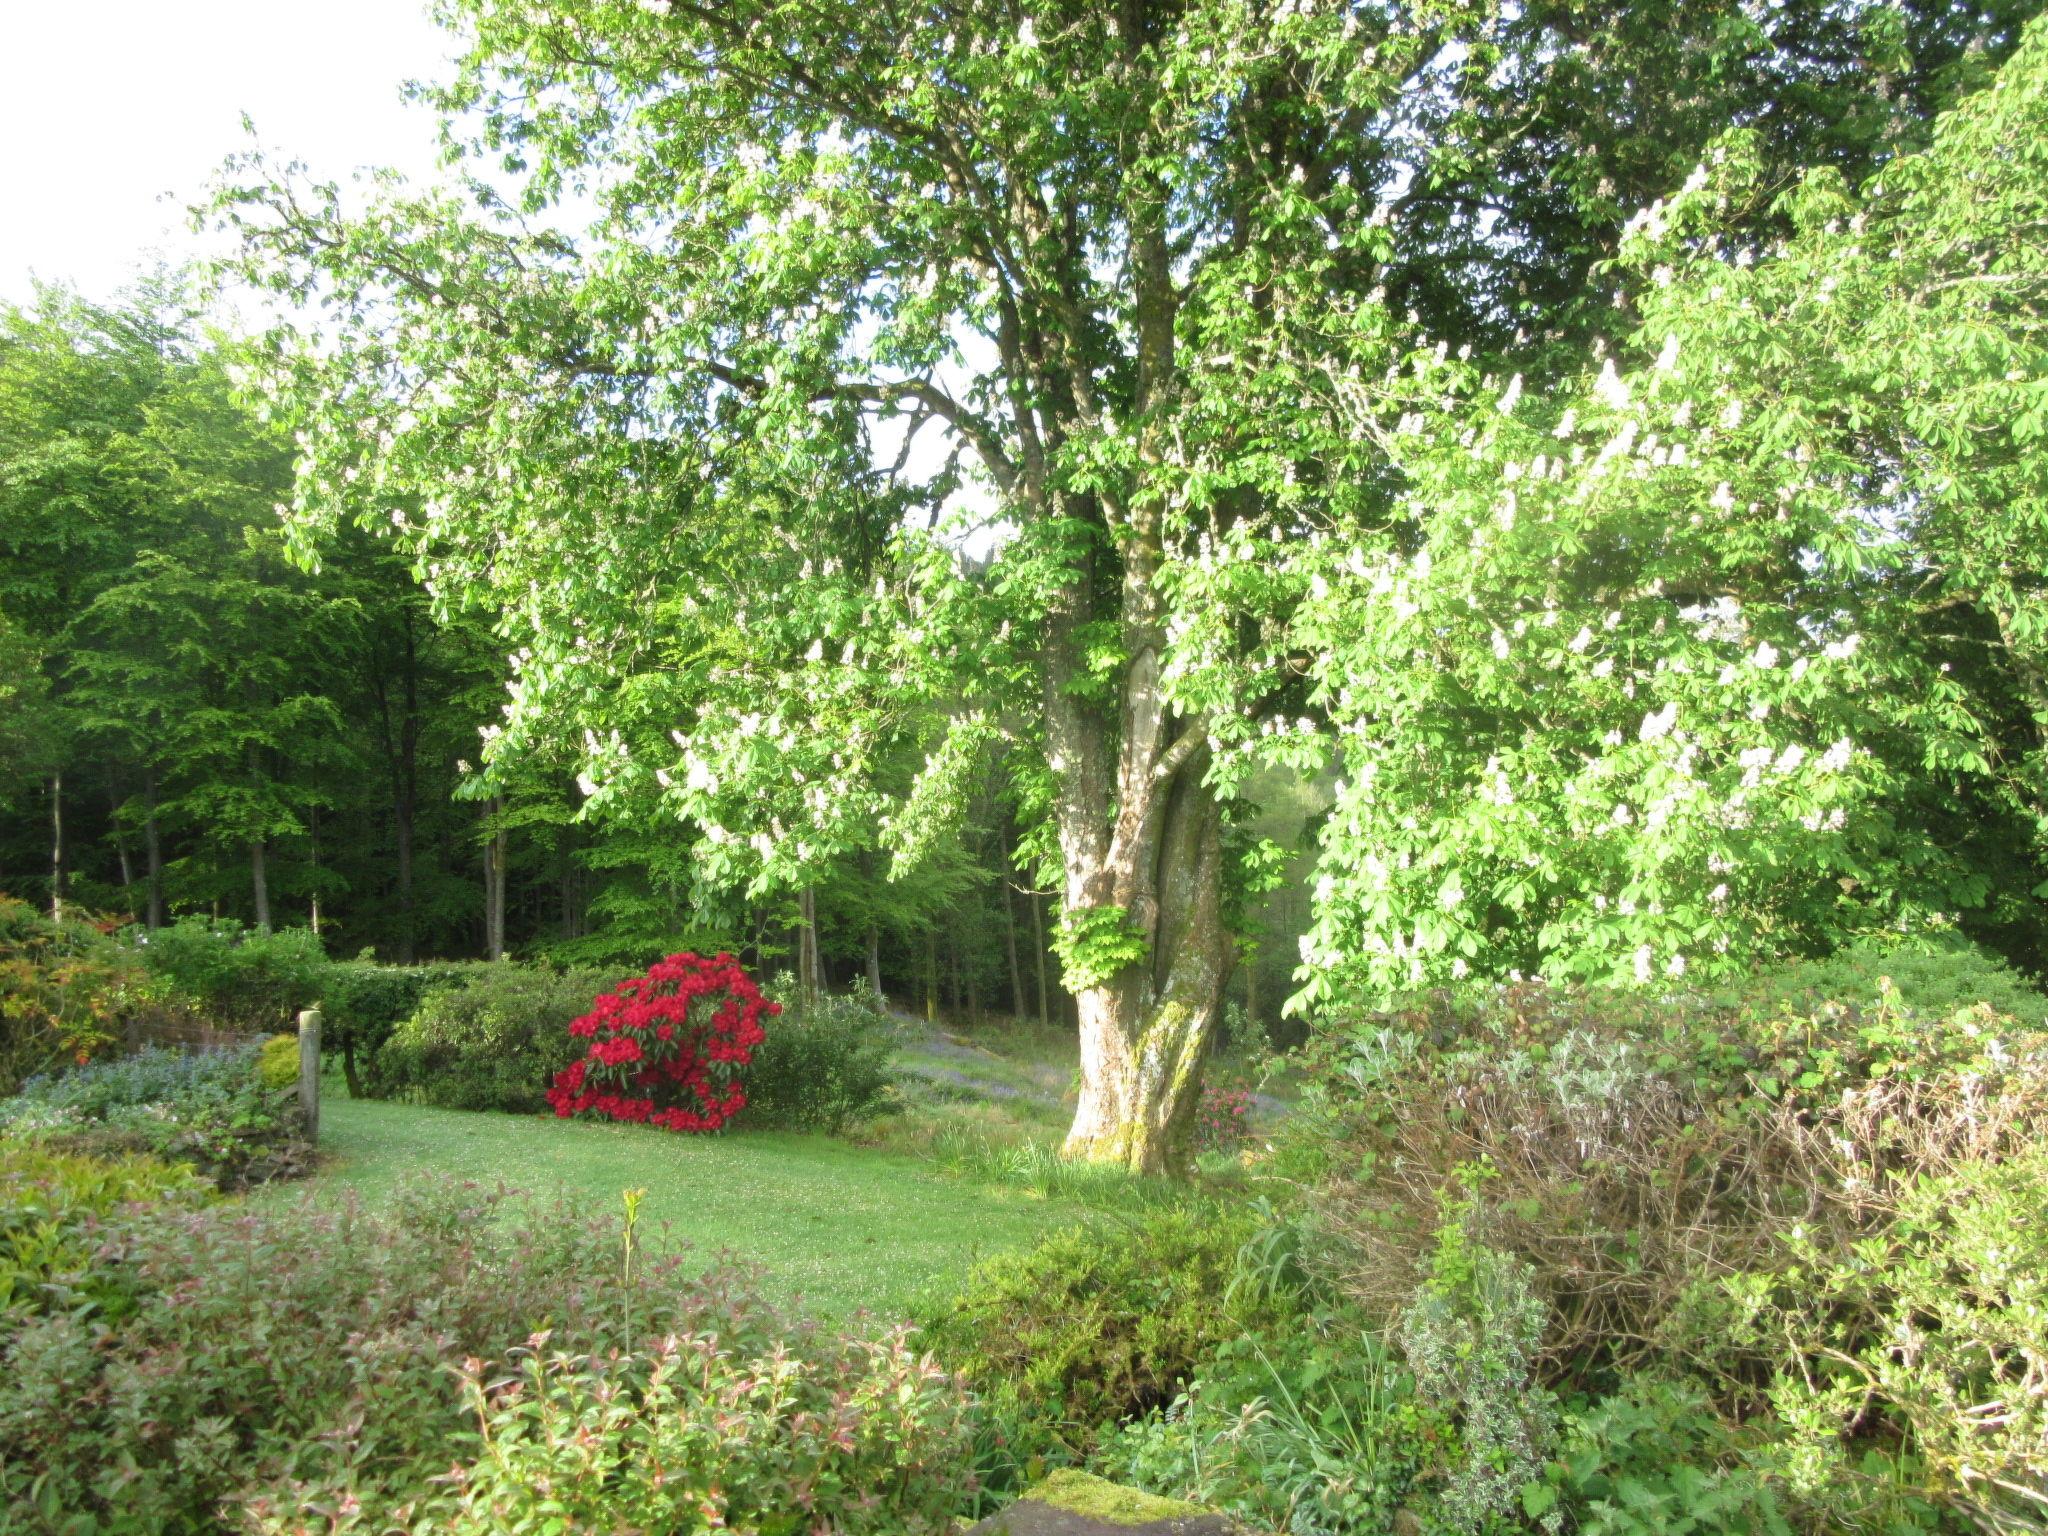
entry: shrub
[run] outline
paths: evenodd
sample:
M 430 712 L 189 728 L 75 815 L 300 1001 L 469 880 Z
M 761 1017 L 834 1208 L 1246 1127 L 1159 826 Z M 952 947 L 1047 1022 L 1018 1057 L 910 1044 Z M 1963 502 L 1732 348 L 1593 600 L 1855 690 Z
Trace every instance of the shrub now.
M 30 1143 L 0 1140 L 0 1315 L 47 1310 L 76 1314 L 107 1300 L 91 1266 L 103 1219 L 130 1204 L 154 1202 L 195 1206 L 208 1192 L 189 1170 L 137 1155 L 108 1159 L 72 1154 Z
M 2048 1027 L 2048 992 L 1996 956 L 1951 933 L 1865 939 L 1821 959 L 1791 962 L 1763 969 L 1744 985 L 1731 987 L 1715 996 L 1755 1015 L 1802 1016 L 1831 1003 L 1877 999 L 1886 980 L 1905 1009 L 1920 1017 L 1943 1018 L 1979 1004 L 2032 1028 Z
M 293 1027 L 296 1013 L 318 1002 L 332 967 L 317 936 L 306 928 L 254 929 L 232 921 L 189 916 L 154 931 L 135 934 L 136 949 L 148 971 L 197 1004 L 216 1025 L 246 1034 L 268 1034 Z
M 889 1020 L 866 999 L 822 996 L 810 1002 L 788 1007 L 767 1023 L 742 1076 L 749 1120 L 836 1133 L 849 1125 L 875 1116 L 887 1108 L 894 1075 L 889 1065 L 896 1040 Z
M 728 953 L 709 958 L 681 952 L 598 997 L 589 1012 L 569 1023 L 570 1036 L 590 1042 L 582 1056 L 557 1073 L 546 1097 L 558 1116 L 592 1115 L 680 1132 L 716 1131 L 747 1102 L 740 1078 L 764 1032 L 760 1019 L 780 1014 L 780 1005 L 766 1000 Z
M 965 1489 L 960 1457 L 950 1452 L 960 1398 L 896 1347 L 837 1339 L 765 1308 L 750 1273 L 725 1267 L 693 1278 L 677 1255 L 623 1265 L 618 1228 L 465 1184 L 402 1189 L 389 1216 L 347 1206 L 130 1212 L 100 1258 L 107 1284 L 128 1302 L 112 1324 L 59 1312 L 27 1321 L 5 1344 L 0 1384 L 0 1525 L 125 1535 L 264 1530 L 505 1529 L 470 1492 L 527 1500 L 483 1465 L 498 1448 L 586 1497 L 575 1444 L 544 1446 L 536 1431 L 607 1414 L 625 1446 L 683 1453 L 693 1489 L 738 1513 L 754 1529 L 808 1529 L 805 1493 L 883 1528 L 900 1511 L 909 1530 Z M 589 1529 L 645 1528 L 622 1486 L 614 1503 L 585 1502 Z M 784 1444 L 804 1449 L 779 1479 L 768 1469 Z M 506 1390 L 527 1369 L 545 1396 Z M 438 1481 L 453 1465 L 466 1468 L 468 1490 Z M 658 1393 L 651 1382 L 664 1357 L 674 1365 Z M 468 1388 L 448 1367 L 468 1359 Z
M 142 1152 L 191 1165 L 224 1189 L 301 1172 L 307 1150 L 299 1145 L 294 1091 L 267 1089 L 257 1074 L 258 1047 L 252 1045 L 191 1053 L 156 1047 L 27 1081 L 17 1097 L 0 1102 L 0 1134 L 35 1137 L 89 1152 Z
M 1582 1536 L 1784 1536 L 1791 1528 L 1770 1480 L 1743 1461 L 1744 1437 L 1721 1420 L 1705 1391 L 1693 1383 L 1642 1376 L 1628 1379 L 1616 1393 L 1566 1415 L 1562 1446 L 1542 1481 L 1523 1489 L 1523 1509 L 1536 1516 L 1559 1510 Z
M 22 1079 L 65 1062 L 90 1059 L 120 1041 L 125 1021 L 151 1009 L 156 999 L 146 973 L 119 942 L 82 918 L 53 919 L 22 902 L 0 894 L 0 1093 L 11 1092 Z
M 1442 1516 L 1451 1529 L 1476 1536 L 1520 1508 L 1522 1489 L 1537 1480 L 1556 1433 L 1555 1407 L 1535 1381 L 1534 1361 L 1546 1322 L 1544 1303 L 1532 1288 L 1533 1265 L 1474 1240 L 1471 1221 L 1475 1200 L 1469 1197 L 1448 1200 L 1426 1277 L 1400 1316 L 1395 1333 L 1421 1400 L 1457 1424 L 1460 1444 L 1438 1496 Z M 1545 1531 L 1561 1530 L 1561 1517 L 1547 1510 L 1539 1521 Z
M 1224 1512 L 1253 1529 L 1290 1532 L 1297 1536 L 1378 1536 L 1403 1528 L 1399 1515 L 1415 1495 L 1418 1478 L 1441 1457 L 1445 1430 L 1416 1400 L 1412 1378 L 1355 1315 L 1338 1313 L 1223 1342 L 1171 1405 L 1108 1433 L 1090 1464 L 1112 1479 Z
M 1053 1234 L 1022 1254 L 997 1256 L 978 1265 L 957 1297 L 925 1310 L 923 1339 L 945 1363 L 965 1373 L 996 1425 L 995 1465 L 1034 1476 L 1037 1463 L 1085 1455 L 1105 1426 L 1168 1404 L 1218 1344 L 1274 1317 L 1272 1305 L 1232 1286 L 1237 1250 L 1253 1230 L 1251 1217 L 1241 1210 L 1182 1204 L 1125 1221 L 1105 1218 Z
M 351 1097 L 375 1096 L 380 1080 L 370 1066 L 378 1052 L 402 1022 L 416 1014 L 431 993 L 465 986 L 470 980 L 493 973 L 496 967 L 484 962 L 442 962 L 401 966 L 361 959 L 334 963 L 327 972 L 319 1001 L 324 1013 L 322 1050 L 338 1050 Z
M 1250 1133 L 1249 1118 L 1253 1095 L 1248 1089 L 1211 1084 L 1204 1087 L 1196 1110 L 1193 1133 L 1197 1150 L 1204 1153 L 1234 1153 L 1242 1148 Z
M 298 1081 L 300 1050 L 298 1037 L 293 1034 L 277 1034 L 262 1043 L 256 1061 L 256 1075 L 262 1086 L 274 1090 L 295 1089 Z
M 585 1011 L 607 978 L 596 972 L 561 973 L 512 961 L 469 968 L 459 985 L 428 985 L 416 1011 L 396 1028 L 376 1053 L 365 1081 L 369 1094 L 448 1108 L 532 1113 L 547 1107 L 548 1083 L 580 1055 L 581 1042 L 569 1033 L 570 1023 Z
M 467 1367 L 462 1380 L 480 1447 L 449 1474 L 455 1496 L 423 1505 L 437 1531 L 476 1536 L 530 1528 L 677 1531 L 703 1528 L 710 1510 L 722 1530 L 826 1530 L 846 1536 L 937 1536 L 955 1529 L 953 1513 L 967 1489 L 957 1469 L 967 1448 L 965 1402 L 953 1378 L 908 1347 L 900 1330 L 878 1341 L 825 1345 L 798 1358 L 779 1343 L 755 1354 L 716 1334 L 670 1335 L 641 1355 L 577 1356 L 522 1351 L 518 1375 L 487 1381 L 480 1367 Z
M 1871 994 L 1787 1009 L 1747 1001 L 1636 998 L 1526 987 L 1457 1003 L 1435 1000 L 1323 1044 L 1317 1091 L 1288 1136 L 1316 1143 L 1316 1213 L 1323 1270 L 1370 1317 L 1399 1320 L 1426 1399 L 1432 1397 L 1409 1290 L 1429 1276 L 1440 1211 L 1462 1198 L 1467 1240 L 1520 1266 L 1548 1313 L 1530 1359 L 1543 1381 L 1598 1402 L 1647 1372 L 1701 1388 L 1730 1445 L 1655 1496 L 1728 1501 L 1728 1529 L 1775 1529 L 1771 1486 L 1787 1520 L 1825 1531 L 1927 1529 L 1937 1507 L 1992 1529 L 2038 1519 L 2048 1503 L 2048 1252 L 2037 1235 L 2048 1188 L 2048 1031 L 1978 1005 L 1930 1016 L 1876 980 Z M 1587 1486 L 1544 1485 L 1582 1513 L 1608 1496 Z M 1511 1443 L 1497 1459 L 1527 1461 Z

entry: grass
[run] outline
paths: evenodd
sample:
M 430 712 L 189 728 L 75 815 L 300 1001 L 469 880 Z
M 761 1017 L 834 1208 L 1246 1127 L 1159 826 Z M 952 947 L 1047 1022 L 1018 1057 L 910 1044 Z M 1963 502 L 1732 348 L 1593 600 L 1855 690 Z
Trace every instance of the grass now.
M 915 1158 L 817 1135 L 749 1131 L 714 1137 L 681 1136 L 613 1124 L 445 1110 L 337 1097 L 322 1102 L 322 1168 L 311 1183 L 317 1198 L 352 1191 L 379 1205 L 409 1178 L 470 1179 L 569 1197 L 592 1212 L 619 1214 L 624 1189 L 646 1188 L 640 1228 L 652 1243 L 665 1233 L 710 1258 L 725 1249 L 764 1266 L 770 1294 L 838 1319 L 863 1309 L 882 1315 L 902 1315 L 925 1288 L 956 1283 L 983 1254 L 1026 1245 L 1043 1232 L 1079 1217 L 1081 1207 L 1022 1188 L 997 1188 L 945 1177 Z M 292 1186 L 280 1186 L 251 1197 L 262 1202 L 296 1199 Z

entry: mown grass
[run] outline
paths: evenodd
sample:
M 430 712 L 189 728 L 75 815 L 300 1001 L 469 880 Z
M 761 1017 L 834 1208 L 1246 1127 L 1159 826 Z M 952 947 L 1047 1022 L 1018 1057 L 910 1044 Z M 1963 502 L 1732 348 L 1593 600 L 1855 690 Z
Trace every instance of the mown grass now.
M 860 1310 L 900 1316 L 926 1287 L 952 1285 L 980 1256 L 1020 1246 L 1082 1214 L 1079 1205 L 1023 1187 L 1000 1187 L 948 1177 L 914 1157 L 818 1135 L 742 1131 L 714 1137 L 678 1136 L 631 1126 L 433 1109 L 336 1097 L 322 1103 L 321 1167 L 311 1185 L 319 1199 L 352 1190 L 373 1206 L 416 1177 L 503 1183 L 548 1196 L 562 1195 L 598 1215 L 618 1213 L 623 1189 L 644 1188 L 643 1235 L 688 1244 L 708 1260 L 724 1249 L 763 1266 L 770 1294 L 838 1319 Z M 293 1187 L 276 1187 L 253 1197 L 265 1201 L 296 1199 Z

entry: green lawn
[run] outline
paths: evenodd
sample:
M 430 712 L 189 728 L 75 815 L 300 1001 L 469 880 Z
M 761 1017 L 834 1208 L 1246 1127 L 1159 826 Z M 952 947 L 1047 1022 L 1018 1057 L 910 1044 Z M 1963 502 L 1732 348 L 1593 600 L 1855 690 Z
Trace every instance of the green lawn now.
M 671 1238 L 709 1257 L 727 1248 L 765 1266 L 773 1294 L 839 1318 L 861 1309 L 898 1315 L 927 1284 L 957 1280 L 977 1256 L 1026 1244 L 1042 1231 L 1078 1217 L 1079 1208 L 1018 1190 L 996 1189 L 945 1178 L 915 1159 L 818 1135 L 755 1132 L 702 1138 L 602 1123 L 430 1109 L 335 1096 L 322 1102 L 321 1170 L 311 1183 L 321 1196 L 352 1189 L 374 1205 L 410 1176 L 503 1182 L 545 1194 L 567 1194 L 595 1213 L 618 1213 L 622 1189 L 644 1187 L 643 1230 L 651 1237 L 665 1223 Z M 266 1202 L 295 1199 L 293 1186 L 279 1186 L 251 1197 Z

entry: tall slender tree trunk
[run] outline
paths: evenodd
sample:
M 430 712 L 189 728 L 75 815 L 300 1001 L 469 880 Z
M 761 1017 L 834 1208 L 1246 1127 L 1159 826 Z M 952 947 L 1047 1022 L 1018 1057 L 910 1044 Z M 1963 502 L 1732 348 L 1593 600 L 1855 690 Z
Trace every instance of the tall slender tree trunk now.
M 1026 1000 L 1018 947 L 1017 925 L 1014 910 L 1014 894 L 1006 878 L 1003 885 L 1003 906 L 1004 928 L 1011 994 L 1011 1009 L 1013 1017 L 1020 1019 L 1026 1016 Z
M 51 838 L 51 911 L 53 918 L 62 919 L 66 892 L 66 854 L 63 819 L 63 775 L 60 769 L 51 774 L 49 794 Z
M 151 932 L 162 926 L 164 914 L 161 837 L 158 816 L 158 788 L 155 770 L 151 768 L 145 775 L 145 806 L 144 837 L 146 881 L 146 925 Z
M 484 848 L 486 949 L 489 960 L 503 960 L 506 952 L 506 902 L 507 882 L 506 869 L 510 835 L 503 822 L 504 798 L 495 795 L 488 803 L 493 828 Z
M 267 931 L 271 925 L 271 919 L 267 873 L 266 843 L 260 838 L 249 841 L 249 850 L 255 927 Z
M 318 810 L 317 805 L 309 808 L 309 839 L 312 880 L 310 900 L 310 919 L 311 931 L 317 938 L 322 932 L 322 914 L 319 885 L 320 876 Z
M 886 1008 L 886 997 L 883 989 L 879 958 L 879 936 L 877 927 L 871 922 L 866 932 L 865 967 L 868 984 L 877 1008 Z
M 1051 1025 L 1049 974 L 1049 955 L 1045 931 L 1043 894 L 1035 891 L 1028 896 L 1033 926 L 1033 940 L 1036 959 L 1036 998 L 1038 1021 L 1042 1027 Z
M 807 1001 L 814 1001 L 827 989 L 820 947 L 815 892 L 806 888 L 799 896 L 798 952 L 797 961 L 799 991 Z
M 131 923 L 137 916 L 134 894 L 134 877 L 125 828 L 121 819 L 122 802 L 111 776 L 108 787 L 108 800 L 112 833 L 116 851 L 124 902 Z
M 925 1012 L 928 1023 L 936 1023 L 938 1008 L 938 959 L 935 931 L 928 927 L 925 933 L 925 961 L 924 970 L 925 992 Z

